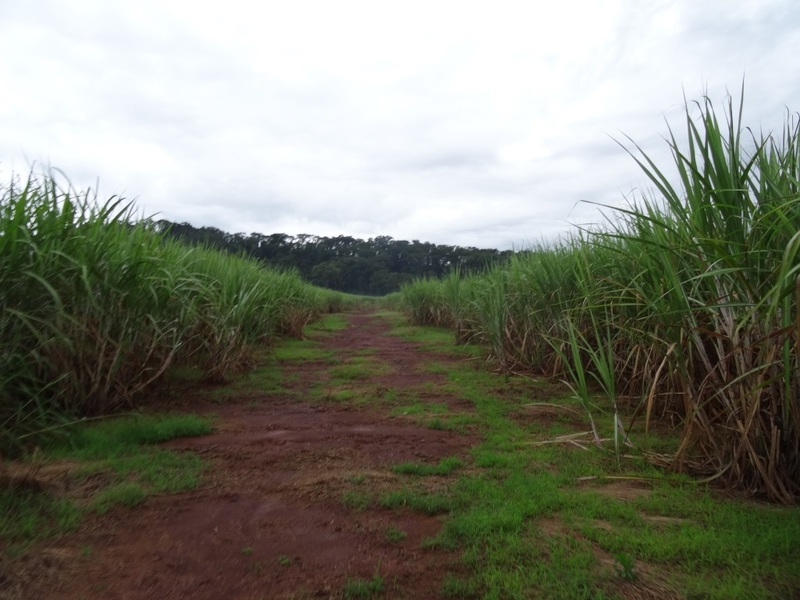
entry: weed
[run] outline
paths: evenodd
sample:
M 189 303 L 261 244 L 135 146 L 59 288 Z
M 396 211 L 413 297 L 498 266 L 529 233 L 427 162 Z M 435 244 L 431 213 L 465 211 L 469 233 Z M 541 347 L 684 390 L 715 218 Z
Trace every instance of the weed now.
M 331 352 L 321 348 L 319 342 L 305 339 L 303 340 L 286 340 L 274 349 L 274 358 L 280 362 L 294 362 L 319 361 L 327 359 L 333 356 Z
M 31 541 L 49 537 L 70 531 L 77 527 L 82 517 L 82 511 L 71 501 L 54 498 L 47 493 L 31 490 L 18 489 L 11 487 L 4 487 L 0 492 L 0 538 L 11 541 Z
M 354 390 L 348 389 L 328 389 L 325 398 L 326 401 L 331 402 L 346 402 L 354 400 L 358 397 L 358 393 Z
M 368 358 L 358 357 L 350 362 L 333 367 L 329 371 L 331 378 L 335 380 L 350 381 L 363 380 L 388 373 L 390 369 L 388 365 Z
M 427 423 L 427 427 L 434 430 L 439 430 L 441 431 L 450 429 L 447 421 L 438 417 L 436 417 Z
M 74 424 L 65 430 L 67 437 L 51 441 L 44 445 L 38 460 L 62 459 L 82 461 L 85 465 L 70 476 L 77 479 L 99 473 L 110 483 L 107 488 L 102 489 L 90 500 L 88 509 L 102 515 L 116 507 L 134 507 L 144 502 L 148 493 L 174 492 L 195 487 L 199 481 L 203 467 L 200 458 L 193 454 L 182 454 L 162 449 L 152 449 L 152 444 L 187 435 L 203 435 L 211 430 L 211 420 L 193 415 L 135 415 L 104 421 Z M 26 542 L 59 534 L 77 527 L 85 511 L 69 500 L 56 498 L 46 493 L 9 488 L 0 491 L 0 537 Z
M 472 583 L 466 580 L 458 578 L 451 574 L 447 574 L 441 588 L 441 594 L 447 598 L 461 599 L 465 600 L 478 597 L 478 593 Z
M 201 436 L 211 432 L 212 426 L 209 418 L 191 414 L 171 415 L 148 415 L 140 414 L 116 418 L 108 421 L 80 423 L 68 428 L 67 437 L 43 446 L 47 455 L 55 457 L 67 457 L 81 459 L 105 459 L 120 456 L 133 451 L 141 446 L 159 443 L 180 437 Z
M 310 332 L 321 333 L 330 333 L 342 330 L 348 328 L 348 322 L 344 315 L 339 313 L 327 314 L 317 321 L 307 326 L 307 330 Z
M 619 577 L 627 581 L 634 581 L 637 577 L 635 570 L 635 556 L 626 552 L 622 552 L 615 555 L 615 571 Z
M 385 531 L 385 537 L 388 542 L 393 543 L 399 542 L 407 537 L 407 533 L 404 531 L 394 526 L 389 526 Z
M 671 571 L 672 590 L 684 590 L 702 598 L 753 598 L 794 597 L 800 583 L 800 549 L 789 540 L 800 539 L 800 514 L 797 508 L 783 508 L 720 500 L 682 475 L 666 475 L 629 448 L 630 457 L 618 462 L 616 456 L 589 443 L 585 450 L 571 443 L 551 443 L 554 436 L 575 432 L 560 420 L 534 429 L 522 422 L 519 405 L 530 402 L 530 389 L 512 376 L 506 385 L 491 373 L 477 371 L 464 362 L 448 370 L 447 393 L 470 401 L 476 410 L 470 416 L 483 434 L 483 441 L 471 450 L 474 472 L 464 471 L 446 493 L 429 491 L 408 487 L 387 492 L 378 500 L 383 507 L 415 509 L 428 514 L 446 513 L 440 534 L 423 542 L 424 547 L 460 551 L 464 565 L 472 574 L 466 578 L 447 577 L 441 595 L 454 598 L 486 597 L 497 598 L 613 598 L 614 579 L 641 578 L 644 568 Z M 575 483 L 580 477 L 609 475 L 620 478 L 607 481 L 628 484 L 634 493 L 629 500 L 619 501 L 601 487 Z M 613 432 L 614 410 L 603 397 L 591 396 L 598 430 Z M 411 475 L 431 474 L 439 465 L 410 463 L 395 466 L 395 470 Z M 601 569 L 596 558 L 597 549 L 621 558 L 615 572 Z M 547 402 L 573 410 L 578 402 L 556 392 Z M 434 416 L 421 401 L 394 410 Z M 652 435 L 651 447 L 659 447 L 659 437 Z M 415 335 L 424 337 L 424 327 L 415 327 Z M 723 580 L 719 572 L 737 574 Z
M 431 465 L 423 463 L 409 462 L 399 464 L 392 467 L 392 471 L 398 474 L 402 474 L 422 476 L 433 476 L 431 475 L 445 476 L 450 474 L 464 465 L 463 461 L 457 457 L 449 457 L 441 459 L 437 465 Z
M 797 273 L 800 249 L 797 183 L 800 179 L 800 117 L 788 111 L 783 127 L 761 135 L 743 125 L 744 88 L 737 104 L 728 96 L 720 113 L 707 96 L 685 104 L 679 133 L 669 126 L 665 139 L 671 159 L 662 167 L 629 137 L 622 145 L 654 188 L 623 207 L 605 206 L 604 226 L 579 230 L 559 243 L 531 248 L 476 275 L 453 272 L 441 282 L 427 277 L 404 285 L 399 295 L 413 325 L 402 332 L 412 338 L 436 337 L 420 325 L 433 324 L 451 328 L 459 339 L 465 337 L 486 344 L 484 357 L 507 373 L 511 367 L 527 368 L 568 382 L 590 421 L 592 444 L 612 446 L 620 468 L 631 444 L 617 400 L 633 399 L 646 431 L 662 416 L 681 420 L 681 441 L 667 455 L 649 458 L 672 469 L 713 477 L 715 484 L 791 506 L 800 495 L 800 412 L 795 409 L 800 380 L 797 307 L 800 297 Z M 605 407 L 593 402 L 596 392 L 603 393 Z
M 450 499 L 440 494 L 431 494 L 415 491 L 408 488 L 389 492 L 383 495 L 380 500 L 381 507 L 390 508 L 397 508 L 406 507 L 430 515 L 441 514 L 451 511 L 452 504 Z
M 390 413 L 393 416 L 400 416 L 426 414 L 442 414 L 447 413 L 449 409 L 447 405 L 443 403 L 439 403 L 417 401 L 413 403 L 395 407 Z
M 92 507 L 95 512 L 102 515 L 117 506 L 123 506 L 128 508 L 132 508 L 143 503 L 147 495 L 144 489 L 138 484 L 130 482 L 124 482 L 112 486 L 101 491 L 95 496 Z
M 379 573 L 380 563 L 371 579 L 348 579 L 345 585 L 343 594 L 345 599 L 349 600 L 366 599 L 372 598 L 384 592 L 384 578 Z
M 371 501 L 371 498 L 369 494 L 364 492 L 347 491 L 342 494 L 342 503 L 347 507 L 355 510 L 359 512 L 363 512 L 368 508 Z
M 91 190 L 78 191 L 57 171 L 51 170 L 0 186 L 0 286 L 4 290 L 0 329 L 0 450 L 4 456 L 22 455 L 29 444 L 44 442 L 76 416 L 106 414 L 133 405 L 142 393 L 153 389 L 171 367 L 199 367 L 203 380 L 222 383 L 248 363 L 248 346 L 283 333 L 301 337 L 303 327 L 335 302 L 336 293 L 323 291 L 304 282 L 296 272 L 267 268 L 259 261 L 201 247 L 191 247 L 167 237 L 152 221 L 137 221 L 133 205 L 116 196 L 102 203 Z

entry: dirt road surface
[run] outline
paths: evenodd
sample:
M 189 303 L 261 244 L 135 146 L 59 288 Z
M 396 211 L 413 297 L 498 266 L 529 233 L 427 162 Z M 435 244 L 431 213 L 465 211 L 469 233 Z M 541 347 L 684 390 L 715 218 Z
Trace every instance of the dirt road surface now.
M 150 496 L 142 506 L 88 517 L 78 531 L 50 542 L 21 567 L 27 577 L 18 592 L 23 598 L 108 599 L 249 599 L 342 598 L 352 581 L 383 578 L 383 590 L 376 598 L 437 598 L 447 570 L 459 570 L 457 555 L 422 545 L 441 528 L 440 516 L 430 516 L 401 507 L 389 509 L 372 500 L 365 508 L 361 498 L 380 496 L 382 490 L 398 489 L 402 484 L 389 467 L 405 461 L 435 462 L 443 456 L 464 455 L 476 439 L 468 434 L 431 429 L 402 416 L 390 416 L 387 409 L 325 400 L 325 391 L 331 380 L 331 358 L 283 364 L 283 378 L 291 394 L 249 394 L 244 398 L 192 407 L 215 415 L 215 432 L 205 437 L 175 440 L 166 445 L 175 450 L 200 453 L 208 466 L 203 484 L 193 491 L 175 495 Z M 459 405 L 461 411 L 470 410 L 469 404 L 436 391 L 443 377 L 423 369 L 430 360 L 443 360 L 396 336 L 388 335 L 389 323 L 379 315 L 368 313 L 347 314 L 348 327 L 317 336 L 321 349 L 331 351 L 339 365 L 364 356 L 384 367 L 357 382 L 360 388 L 376 395 L 424 386 L 427 401 Z M 426 479 L 426 485 L 437 486 L 436 477 Z

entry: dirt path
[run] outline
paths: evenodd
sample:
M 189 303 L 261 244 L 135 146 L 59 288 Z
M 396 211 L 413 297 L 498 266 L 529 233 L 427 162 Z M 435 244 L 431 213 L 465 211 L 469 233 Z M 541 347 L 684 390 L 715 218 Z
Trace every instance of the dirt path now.
M 475 441 L 472 436 L 422 427 L 406 418 L 388 416 L 388 411 L 328 401 L 318 391 L 332 388 L 330 359 L 284 364 L 284 375 L 296 397 L 264 395 L 202 408 L 217 415 L 212 436 L 172 441 L 171 448 L 200 452 L 209 465 L 206 481 L 199 490 L 182 494 L 151 497 L 138 509 L 119 509 L 104 517 L 90 516 L 76 533 L 55 541 L 43 554 L 49 558 L 52 572 L 44 588 L 29 591 L 29 597 L 126 599 L 341 598 L 348 580 L 370 580 L 377 573 L 384 578 L 384 598 L 432 598 L 438 595 L 446 570 L 457 569 L 458 556 L 422 547 L 421 542 L 439 531 L 441 519 L 402 508 L 385 508 L 373 500 L 364 509 L 363 498 L 404 485 L 389 467 L 403 461 L 435 462 L 443 456 L 463 455 Z M 447 403 L 469 411 L 469 404 L 435 393 L 440 376 L 424 371 L 423 365 L 434 359 L 415 345 L 387 333 L 390 325 L 378 315 L 350 314 L 347 328 L 318 337 L 322 349 L 332 351 L 342 365 L 363 356 L 381 368 L 356 383 L 375 396 L 428 385 L 425 400 Z M 426 478 L 426 485 L 437 485 L 435 478 Z

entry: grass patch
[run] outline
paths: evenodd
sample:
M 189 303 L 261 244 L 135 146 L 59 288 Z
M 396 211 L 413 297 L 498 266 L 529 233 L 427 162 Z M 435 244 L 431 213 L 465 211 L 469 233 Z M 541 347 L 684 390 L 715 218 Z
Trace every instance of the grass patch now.
M 210 418 L 190 414 L 160 415 L 137 414 L 113 419 L 106 421 L 82 422 L 72 426 L 66 430 L 66 436 L 43 447 L 47 457 L 61 458 L 88 459 L 111 458 L 133 451 L 140 447 L 164 442 L 175 438 L 206 435 L 212 431 Z
M 66 499 L 60 499 L 39 491 L 8 487 L 0 490 L 0 538 L 9 542 L 29 542 L 54 536 L 71 531 L 79 525 L 83 512 L 72 502 Z
M 447 574 L 442 585 L 441 593 L 445 598 L 463 599 L 465 600 L 479 597 L 478 592 L 474 585 L 470 581 L 456 577 L 451 574 Z
M 445 404 L 441 403 L 416 401 L 411 404 L 406 404 L 396 407 L 390 412 L 390 416 L 424 415 L 435 414 L 440 415 L 445 414 L 449 411 L 449 407 Z
M 391 470 L 395 473 L 400 474 L 420 476 L 444 476 L 449 475 L 464 465 L 463 461 L 457 457 L 447 457 L 441 459 L 438 463 L 434 465 L 416 462 L 406 462 L 393 466 Z
M 221 403 L 239 399 L 247 395 L 283 395 L 288 393 L 284 385 L 291 380 L 281 370 L 277 361 L 274 357 L 266 360 L 261 364 L 231 383 L 213 390 L 210 394 L 212 401 Z
M 350 362 L 329 368 L 329 373 L 332 379 L 343 381 L 353 381 L 364 380 L 389 373 L 391 369 L 387 364 L 380 362 L 368 357 L 355 357 Z
M 380 499 L 380 505 L 386 508 L 394 509 L 401 508 L 406 508 L 429 515 L 434 515 L 446 513 L 450 511 L 452 507 L 452 502 L 450 498 L 442 494 L 433 493 L 429 493 L 408 488 L 402 488 L 402 489 L 391 491 L 383 495 Z
M 358 512 L 364 512 L 369 506 L 371 502 L 371 498 L 370 494 L 366 492 L 355 491 L 347 491 L 342 494 L 342 502 L 345 506 Z
M 306 339 L 300 340 L 288 339 L 283 341 L 273 349 L 275 361 L 284 362 L 320 361 L 327 359 L 333 356 L 331 352 L 320 347 L 322 345 L 318 341 Z
M 387 541 L 391 543 L 396 543 L 401 541 L 407 537 L 407 533 L 404 531 L 394 526 L 389 526 L 385 531 L 384 536 Z
M 143 415 L 139 414 L 104 421 L 84 422 L 68 427 L 62 436 L 43 447 L 35 459 L 42 462 L 65 461 L 78 464 L 68 476 L 79 482 L 99 473 L 107 485 L 94 493 L 92 497 L 79 501 L 66 497 L 59 497 L 48 491 L 10 487 L 0 490 L 0 537 L 24 546 L 34 541 L 58 535 L 76 528 L 87 511 L 104 514 L 117 507 L 134 507 L 144 502 L 148 494 L 177 492 L 198 486 L 204 466 L 197 455 L 153 448 L 154 444 L 181 437 L 208 434 L 211 430 L 211 419 L 194 415 Z
M 445 393 L 471 402 L 475 414 L 466 415 L 484 438 L 471 450 L 470 471 L 464 471 L 445 492 L 406 487 L 384 493 L 379 502 L 382 506 L 445 515 L 440 533 L 423 545 L 459 551 L 467 573 L 448 574 L 440 592 L 448 598 L 618 598 L 621 585 L 632 594 L 668 589 L 673 595 L 702 598 L 787 598 L 800 596 L 800 508 L 765 505 L 722 497 L 686 476 L 667 474 L 646 461 L 640 451 L 674 444 L 675 439 L 633 430 L 634 447 L 618 461 L 609 442 L 599 450 L 587 436 L 586 450 L 555 438 L 580 431 L 589 419 L 576 400 L 538 382 L 476 370 L 469 362 L 447 364 Z M 428 418 L 427 425 L 447 430 L 454 416 L 419 401 L 395 407 L 393 415 L 411 414 Z M 455 461 L 451 470 L 438 464 L 406 463 L 393 467 L 394 472 L 415 476 L 459 473 Z M 601 435 L 613 431 L 613 408 L 601 397 L 593 397 L 593 417 Z M 413 327 L 414 339 L 452 343 L 445 331 L 429 335 L 422 326 Z M 583 476 L 600 478 L 591 483 L 578 483 Z M 530 406 L 531 402 L 548 404 L 545 408 Z
M 279 565 L 286 567 L 290 566 L 294 561 L 291 557 L 285 554 L 283 554 L 278 557 L 277 561 Z
M 340 388 L 338 389 L 327 389 L 324 393 L 324 398 L 326 401 L 339 403 L 353 401 L 360 397 L 360 393 L 355 390 L 344 388 Z
M 132 508 L 141 504 L 145 501 L 147 494 L 140 484 L 129 482 L 123 482 L 111 486 L 102 490 L 96 495 L 92 504 L 92 510 L 101 515 L 118 506 Z
M 348 579 L 345 585 L 343 592 L 344 598 L 348 600 L 367 599 L 373 598 L 383 593 L 385 585 L 384 578 L 376 571 L 375 575 L 370 579 L 364 579 L 358 578 Z
M 313 323 L 308 325 L 305 330 L 308 334 L 312 333 L 323 334 L 336 332 L 347 328 L 348 324 L 346 316 L 340 313 L 326 314 L 320 319 Z

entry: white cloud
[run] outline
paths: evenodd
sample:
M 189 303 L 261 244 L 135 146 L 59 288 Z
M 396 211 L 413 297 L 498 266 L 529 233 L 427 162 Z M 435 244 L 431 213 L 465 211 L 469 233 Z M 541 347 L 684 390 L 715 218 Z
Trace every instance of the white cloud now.
M 103 195 L 122 193 L 136 198 L 145 213 L 227 230 L 392 237 L 503 248 L 556 235 L 573 223 L 597 218 L 582 199 L 620 205 L 624 194 L 645 183 L 634 164 L 612 140 L 626 134 L 663 159 L 664 118 L 681 117 L 683 88 L 690 100 L 706 91 L 720 105 L 727 88 L 735 94 L 746 76 L 745 121 L 757 127 L 777 128 L 800 88 L 791 74 L 800 70 L 800 5 L 788 0 L 755 3 L 744 0 L 561 2 L 544 8 L 528 2 L 247 2 L 236 0 L 215 4 L 168 0 L 131 3 L 111 0 L 8 0 L 0 6 L 0 131 L 0 171 L 26 171 L 29 159 L 60 167 L 79 185 L 93 185 L 99 176 Z

